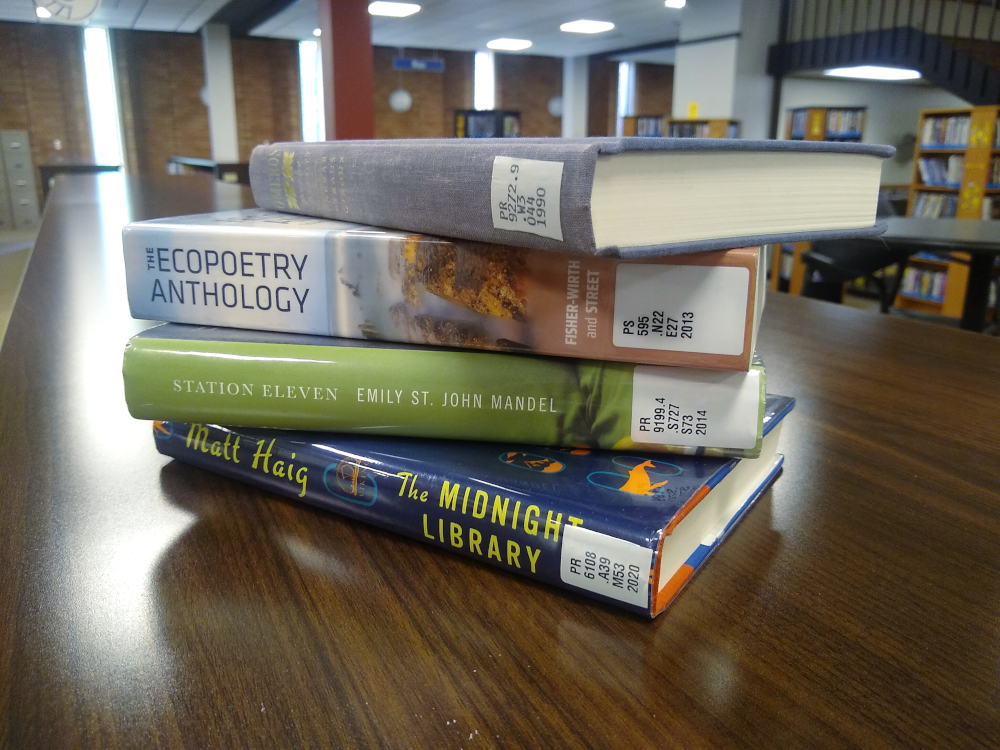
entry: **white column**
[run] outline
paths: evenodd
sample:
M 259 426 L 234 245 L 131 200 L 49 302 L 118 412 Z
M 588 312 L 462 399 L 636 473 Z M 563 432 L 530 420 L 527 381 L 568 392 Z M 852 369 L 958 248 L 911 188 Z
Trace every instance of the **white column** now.
M 690 103 L 697 102 L 698 119 L 735 119 L 741 122 L 740 136 L 746 138 L 766 138 L 770 114 L 771 80 L 766 73 L 767 48 L 777 40 L 780 0 L 701 0 L 688 3 L 682 11 L 680 38 L 675 63 L 672 117 L 687 118 Z
M 587 136 L 588 116 L 589 59 L 585 56 L 563 58 L 562 110 L 561 135 L 565 138 L 581 138 Z
M 207 24 L 202 28 L 203 52 L 206 84 L 204 98 L 208 111 L 212 159 L 219 163 L 239 162 L 239 156 L 235 94 L 229 30 L 227 25 L 219 24 Z
M 697 117 L 701 119 L 733 119 L 733 111 L 738 39 L 735 35 L 740 31 L 741 0 L 700 0 L 686 4 L 682 11 L 680 37 L 676 52 L 674 75 L 672 117 L 682 119 L 688 118 L 690 104 L 697 103 Z M 715 39 L 727 35 L 734 35 L 727 38 Z

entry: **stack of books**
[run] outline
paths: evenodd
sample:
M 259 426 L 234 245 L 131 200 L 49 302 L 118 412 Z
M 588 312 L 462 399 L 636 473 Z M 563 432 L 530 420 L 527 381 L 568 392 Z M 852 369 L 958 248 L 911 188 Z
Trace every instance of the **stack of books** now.
M 273 144 L 255 148 L 249 168 L 257 209 L 136 222 L 123 233 L 130 307 L 135 318 L 171 321 L 132 338 L 123 358 L 126 399 L 133 417 L 154 420 L 155 445 L 164 454 L 645 615 L 659 614 L 781 469 L 776 441 L 792 398 L 765 395 L 765 367 L 754 354 L 766 287 L 765 243 L 874 234 L 880 162 L 892 149 L 846 144 L 629 139 L 361 141 Z

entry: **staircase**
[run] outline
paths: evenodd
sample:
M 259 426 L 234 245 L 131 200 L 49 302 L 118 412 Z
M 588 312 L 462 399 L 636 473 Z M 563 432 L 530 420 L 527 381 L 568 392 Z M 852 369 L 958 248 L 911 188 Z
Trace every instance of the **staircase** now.
M 779 41 L 769 49 L 768 74 L 779 78 L 790 73 L 862 65 L 877 65 L 915 69 L 929 82 L 975 105 L 999 105 L 1000 98 L 1000 0 L 784 0 Z

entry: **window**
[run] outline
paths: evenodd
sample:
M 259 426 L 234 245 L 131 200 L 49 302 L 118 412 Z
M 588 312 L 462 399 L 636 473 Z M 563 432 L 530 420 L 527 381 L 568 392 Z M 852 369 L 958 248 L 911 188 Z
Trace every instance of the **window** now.
M 87 95 L 95 161 L 101 165 L 122 165 L 122 156 L 118 101 L 112 67 L 107 29 L 88 26 L 84 31 L 84 60 Z
M 322 59 L 318 41 L 300 41 L 299 46 L 300 80 L 302 115 L 302 137 L 305 142 L 325 141 L 325 115 L 323 82 Z
M 474 109 L 479 110 L 495 110 L 495 89 L 494 52 L 489 52 L 476 52 L 474 60 Z

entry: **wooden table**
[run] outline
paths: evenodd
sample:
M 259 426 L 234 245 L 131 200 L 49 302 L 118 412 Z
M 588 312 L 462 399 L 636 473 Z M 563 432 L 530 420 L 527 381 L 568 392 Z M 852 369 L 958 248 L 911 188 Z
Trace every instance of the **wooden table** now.
M 165 459 L 156 453 L 148 424 L 131 420 L 124 406 L 120 370 L 124 341 L 148 323 L 128 318 L 119 230 L 124 220 L 237 206 L 250 198 L 241 188 L 194 176 L 133 181 L 111 174 L 60 179 L 52 195 L 0 360 L 0 747 L 384 747 L 388 748 L 751 747 L 996 747 L 1000 730 L 1000 344 L 994 339 L 786 295 L 770 297 L 760 339 L 772 390 L 799 398 L 782 437 L 787 469 L 671 609 L 651 622 Z

